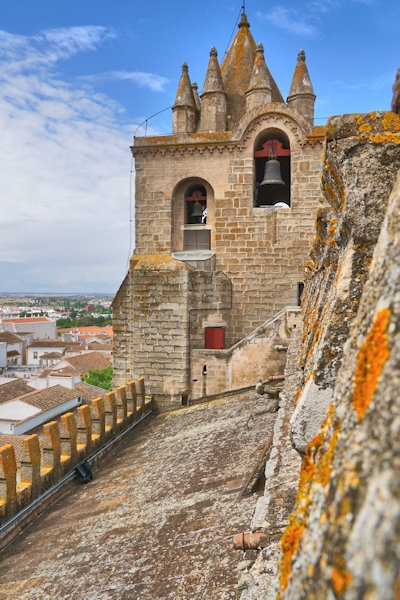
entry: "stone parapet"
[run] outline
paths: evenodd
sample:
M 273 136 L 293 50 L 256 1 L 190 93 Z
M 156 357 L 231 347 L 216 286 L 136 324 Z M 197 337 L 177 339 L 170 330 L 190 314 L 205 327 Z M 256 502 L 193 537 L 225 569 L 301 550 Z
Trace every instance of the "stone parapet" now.
M 69 474 L 82 462 L 90 460 L 92 456 L 100 451 L 119 435 L 130 428 L 148 414 L 152 412 L 152 399 L 145 395 L 144 378 L 139 378 L 137 393 L 136 384 L 132 381 L 107 394 L 105 399 L 99 398 L 94 400 L 92 408 L 87 405 L 80 406 L 77 410 L 77 417 L 72 413 L 66 413 L 57 420 L 44 425 L 45 440 L 41 451 L 38 434 L 30 435 L 24 439 L 24 449 L 20 466 L 18 466 L 13 445 L 8 444 L 0 448 L 0 527 L 6 525 L 13 517 L 33 503 L 50 488 Z

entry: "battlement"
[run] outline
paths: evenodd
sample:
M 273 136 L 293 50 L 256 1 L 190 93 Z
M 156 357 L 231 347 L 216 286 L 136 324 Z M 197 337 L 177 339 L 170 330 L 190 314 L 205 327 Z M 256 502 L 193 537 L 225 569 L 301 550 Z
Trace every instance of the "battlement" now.
M 143 418 L 152 413 L 152 399 L 145 395 L 144 379 L 140 378 L 137 382 L 131 381 L 124 386 L 117 387 L 115 391 L 107 393 L 105 399 L 99 397 L 93 400 L 92 406 L 84 405 L 77 408 L 77 416 L 71 412 L 62 415 L 59 420 L 52 421 L 44 425 L 45 438 L 42 444 L 37 433 L 24 438 L 23 454 L 19 466 L 13 444 L 7 444 L 0 449 L 0 525 L 4 526 L 20 512 L 28 507 L 54 486 L 68 476 L 75 478 L 75 469 L 84 461 L 91 461 L 114 440 L 122 434 L 141 422 Z

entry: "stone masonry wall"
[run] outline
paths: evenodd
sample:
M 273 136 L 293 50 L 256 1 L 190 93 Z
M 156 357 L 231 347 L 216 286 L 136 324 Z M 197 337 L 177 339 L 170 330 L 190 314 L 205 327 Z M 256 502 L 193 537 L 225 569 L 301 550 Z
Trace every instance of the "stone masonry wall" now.
M 215 270 L 224 272 L 233 284 L 233 307 L 226 331 L 226 345 L 230 347 L 284 307 L 297 304 L 298 284 L 303 282 L 304 266 L 313 232 L 315 211 L 322 199 L 320 188 L 321 150 L 321 128 L 316 128 L 313 135 L 299 124 L 287 108 L 276 113 L 271 109 L 263 115 L 254 118 L 234 136 L 228 132 L 217 134 L 200 134 L 137 139 L 133 148 L 136 170 L 136 254 L 165 253 L 182 250 L 182 213 L 183 195 L 173 196 L 182 182 L 192 180 L 203 182 L 209 187 L 207 206 L 207 226 L 211 231 L 211 249 L 215 251 Z M 254 208 L 254 142 L 270 127 L 281 129 L 290 140 L 291 154 L 291 208 Z
M 166 255 L 136 255 L 132 258 L 129 277 L 123 285 L 130 287 L 114 300 L 115 321 L 122 338 L 116 345 L 114 365 L 115 373 L 115 384 L 123 378 L 136 379 L 139 371 L 145 376 L 148 393 L 154 397 L 156 407 L 180 405 L 188 399 L 191 393 L 190 361 L 188 340 L 204 339 L 204 328 L 201 320 L 197 319 L 196 315 L 203 314 L 210 318 L 224 318 L 224 309 L 231 305 L 231 287 L 227 278 L 216 272 L 199 271 L 183 262 L 177 261 Z
M 296 307 L 287 307 L 232 347 L 228 349 L 217 350 L 203 349 L 191 349 L 191 397 L 197 398 L 252 386 L 256 382 L 266 382 L 283 375 L 286 359 L 286 351 L 291 332 L 296 328 L 300 329 L 301 322 L 300 315 L 300 309 Z
M 318 143 L 315 147 L 307 144 L 300 148 L 293 148 L 291 160 L 292 174 L 291 208 L 253 207 L 253 159 L 237 156 L 230 161 L 227 188 L 216 208 L 216 264 L 218 269 L 223 271 L 232 279 L 234 298 L 229 345 L 235 343 L 267 319 L 271 318 L 285 306 L 298 304 L 298 284 L 304 281 L 304 265 L 312 237 L 314 216 L 320 200 L 320 188 L 321 148 Z M 252 148 L 246 153 L 251 156 Z

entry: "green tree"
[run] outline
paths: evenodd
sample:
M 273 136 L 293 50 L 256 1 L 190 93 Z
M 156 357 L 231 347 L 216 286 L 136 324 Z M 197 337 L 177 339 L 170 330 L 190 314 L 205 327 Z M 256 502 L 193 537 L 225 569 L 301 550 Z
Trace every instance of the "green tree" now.
M 73 320 L 69 317 L 62 317 L 56 321 L 57 328 L 63 329 L 67 329 L 72 327 L 75 325 L 74 324 Z
M 113 369 L 112 365 L 108 365 L 108 366 L 101 370 L 90 370 L 86 375 L 82 377 L 82 381 L 90 384 L 104 389 L 108 391 L 112 391 L 112 387 Z

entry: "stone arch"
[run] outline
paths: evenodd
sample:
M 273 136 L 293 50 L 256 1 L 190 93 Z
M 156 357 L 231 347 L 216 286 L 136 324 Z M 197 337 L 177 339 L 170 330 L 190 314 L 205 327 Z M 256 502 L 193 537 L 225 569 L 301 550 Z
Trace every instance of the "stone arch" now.
M 303 146 L 306 140 L 306 136 L 308 132 L 301 122 L 286 110 L 280 110 L 278 111 L 267 111 L 263 114 L 254 116 L 250 115 L 249 121 L 243 123 L 243 127 L 239 134 L 239 139 L 246 144 L 249 140 L 253 139 L 263 131 L 268 128 L 276 128 L 282 131 L 288 136 L 290 143 L 292 149 L 297 149 Z
M 253 143 L 253 149 L 254 169 L 253 173 L 254 189 L 254 206 L 285 206 L 290 207 L 291 187 L 291 148 L 289 136 L 283 129 L 275 126 L 269 126 L 257 134 Z
M 172 244 L 173 252 L 179 252 L 185 250 L 210 250 L 215 248 L 215 197 L 213 188 L 206 179 L 196 176 L 183 178 L 174 187 L 172 193 Z

